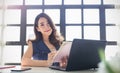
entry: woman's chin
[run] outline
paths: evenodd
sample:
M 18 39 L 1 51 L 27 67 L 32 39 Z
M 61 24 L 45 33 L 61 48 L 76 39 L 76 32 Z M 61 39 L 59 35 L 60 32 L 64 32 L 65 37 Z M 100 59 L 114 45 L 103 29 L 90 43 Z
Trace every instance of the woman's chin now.
M 51 33 L 47 33 L 44 35 L 49 36 L 51 35 Z

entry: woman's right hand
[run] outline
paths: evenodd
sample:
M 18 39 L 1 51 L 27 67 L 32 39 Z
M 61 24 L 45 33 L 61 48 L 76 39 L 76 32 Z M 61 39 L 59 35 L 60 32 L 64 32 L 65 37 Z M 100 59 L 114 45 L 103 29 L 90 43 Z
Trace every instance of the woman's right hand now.
M 48 60 L 47 61 L 49 67 L 52 63 L 54 55 L 55 57 L 56 51 L 52 52 L 51 51 L 48 55 Z

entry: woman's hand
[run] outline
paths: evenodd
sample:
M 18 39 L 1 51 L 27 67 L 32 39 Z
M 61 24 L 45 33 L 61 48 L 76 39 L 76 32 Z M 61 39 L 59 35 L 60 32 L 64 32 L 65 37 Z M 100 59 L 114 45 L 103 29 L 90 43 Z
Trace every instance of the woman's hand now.
M 66 68 L 68 59 L 68 56 L 64 56 L 63 58 L 62 56 L 60 63 L 60 67 L 65 68 Z
M 52 63 L 53 59 L 53 58 L 55 55 L 57 51 L 52 51 L 54 52 L 50 52 L 48 55 L 48 60 L 47 61 L 49 67 Z

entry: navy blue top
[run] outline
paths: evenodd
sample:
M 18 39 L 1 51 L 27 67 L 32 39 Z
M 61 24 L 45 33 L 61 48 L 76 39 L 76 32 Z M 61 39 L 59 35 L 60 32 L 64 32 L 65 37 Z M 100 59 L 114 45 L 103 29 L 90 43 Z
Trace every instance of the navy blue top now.
M 50 53 L 50 51 L 48 47 L 46 45 L 41 39 L 40 41 L 36 41 L 32 42 L 33 50 L 33 59 L 36 60 L 47 60 L 48 57 L 48 53 Z M 58 50 L 60 46 L 55 46 L 56 50 Z

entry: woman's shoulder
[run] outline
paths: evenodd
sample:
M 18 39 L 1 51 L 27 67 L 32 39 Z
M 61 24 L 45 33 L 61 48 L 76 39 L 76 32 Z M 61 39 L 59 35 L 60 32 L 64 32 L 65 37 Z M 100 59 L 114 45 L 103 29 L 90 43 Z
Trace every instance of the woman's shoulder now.
M 33 48 L 35 48 L 39 47 L 44 46 L 42 40 L 33 40 L 35 41 L 31 41 Z
M 27 40 L 30 41 L 32 43 L 38 43 L 43 41 L 41 40 Z
M 29 40 L 28 39 L 27 44 L 31 44 L 36 45 L 44 42 L 41 41 L 43 40 Z
M 42 42 L 42 40 L 29 40 L 33 43 L 38 43 Z

